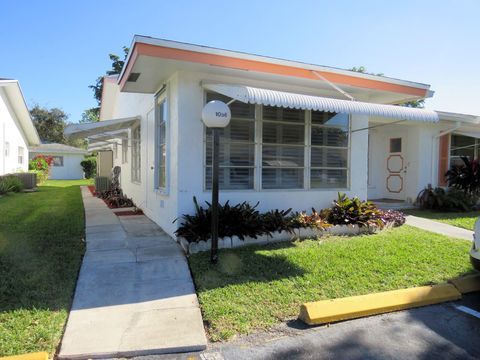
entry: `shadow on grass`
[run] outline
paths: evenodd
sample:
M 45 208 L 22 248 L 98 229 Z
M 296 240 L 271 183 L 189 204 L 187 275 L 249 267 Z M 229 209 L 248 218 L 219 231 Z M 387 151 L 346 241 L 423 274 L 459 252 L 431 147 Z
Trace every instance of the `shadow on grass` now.
M 189 260 L 197 290 L 201 291 L 238 284 L 253 282 L 269 282 L 282 279 L 301 276 L 305 273 L 304 270 L 292 263 L 284 256 L 271 251 L 267 255 L 262 251 L 269 250 L 276 250 L 295 247 L 295 243 L 290 242 L 272 244 L 247 246 L 230 250 L 220 250 L 218 263 L 214 265 L 209 262 L 210 252 L 203 252 L 191 256 Z

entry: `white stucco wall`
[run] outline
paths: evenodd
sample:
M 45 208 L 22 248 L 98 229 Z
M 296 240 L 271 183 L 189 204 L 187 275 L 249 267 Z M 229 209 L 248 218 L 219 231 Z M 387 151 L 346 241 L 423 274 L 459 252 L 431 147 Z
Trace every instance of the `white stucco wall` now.
M 69 180 L 84 179 L 84 174 L 83 169 L 79 163 L 85 159 L 84 154 L 58 153 L 41 152 L 37 153 L 32 151 L 29 156 L 32 158 L 38 154 L 41 154 L 47 156 L 63 156 L 63 166 L 51 166 L 49 179 L 56 180 Z
M 200 116 L 204 103 L 204 92 L 200 84 L 201 80 L 212 81 L 219 81 L 235 83 L 245 83 L 245 79 L 194 73 L 181 73 L 179 77 L 179 93 L 178 176 L 178 214 L 193 213 L 194 207 L 192 199 L 195 195 L 200 202 L 210 201 L 211 193 L 204 190 L 203 147 L 203 126 Z M 354 132 L 351 136 L 350 167 L 350 189 L 306 190 L 256 190 L 222 191 L 219 199 L 223 202 L 229 200 L 233 203 L 248 201 L 252 203 L 260 202 L 259 209 L 263 211 L 276 208 L 283 209 L 292 208 L 297 211 L 308 210 L 314 207 L 318 209 L 328 206 L 337 195 L 337 191 L 344 191 L 350 196 L 358 196 L 364 200 L 367 196 L 367 139 L 368 131 Z M 351 119 L 352 130 L 368 126 L 368 117 L 354 115 Z M 272 88 L 279 87 L 279 84 L 260 84 Z M 249 85 L 259 85 L 256 81 Z M 284 91 L 290 88 L 285 86 Z
M 0 175 L 20 171 L 28 171 L 28 162 L 29 156 L 28 147 L 15 114 L 11 107 L 10 107 L 4 90 L 0 87 Z M 18 163 L 18 151 L 19 147 L 23 147 L 23 163 Z M 6 143 L 9 142 L 9 153 L 6 157 Z

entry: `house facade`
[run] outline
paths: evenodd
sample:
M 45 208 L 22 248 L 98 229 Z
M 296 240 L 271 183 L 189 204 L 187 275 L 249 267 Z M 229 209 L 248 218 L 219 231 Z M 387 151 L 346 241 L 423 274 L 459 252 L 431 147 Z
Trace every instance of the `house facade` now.
M 40 143 L 39 137 L 31 119 L 28 108 L 17 80 L 5 79 L 0 79 L 0 175 L 18 172 L 28 171 L 29 150 L 29 146 L 34 146 Z
M 88 138 L 90 151 L 99 151 L 102 158 L 111 158 L 112 165 L 121 167 L 121 185 L 127 195 L 169 234 L 173 235 L 177 225 L 173 221 L 181 215 L 194 212 L 193 196 L 202 203 L 211 199 L 211 135 L 200 119 L 202 108 L 209 100 L 221 100 L 229 104 L 232 114 L 230 125 L 222 130 L 220 142 L 220 200 L 235 203 L 246 201 L 257 203 L 260 210 L 293 208 L 298 211 L 327 207 L 340 191 L 363 199 L 390 200 L 412 202 L 420 190 L 428 184 L 443 185 L 443 172 L 449 167 L 452 134 L 464 135 L 479 126 L 480 119 L 474 116 L 444 113 L 393 105 L 432 96 L 429 85 L 338 69 L 145 37 L 136 36 L 121 75 L 104 77 L 100 123 L 73 125 L 67 129 L 67 135 Z
M 88 153 L 86 150 L 62 144 L 54 143 L 47 144 L 42 144 L 29 148 L 30 156 L 29 154 L 30 159 L 38 155 L 52 156 L 53 160 L 52 165 L 50 170 L 49 179 L 58 180 L 67 180 L 84 179 L 84 174 L 83 169 L 80 163 L 82 162 Z

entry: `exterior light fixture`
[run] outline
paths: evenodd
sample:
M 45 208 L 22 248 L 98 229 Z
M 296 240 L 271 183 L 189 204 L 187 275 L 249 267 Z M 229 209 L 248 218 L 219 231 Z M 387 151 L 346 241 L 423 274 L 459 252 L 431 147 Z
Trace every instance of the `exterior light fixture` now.
M 202 120 L 205 126 L 212 129 L 213 150 L 212 163 L 212 192 L 211 231 L 212 235 L 211 246 L 211 263 L 216 263 L 218 259 L 218 213 L 219 191 L 219 130 L 228 126 L 231 118 L 231 111 L 227 104 L 221 101 L 215 100 L 207 103 L 202 110 Z

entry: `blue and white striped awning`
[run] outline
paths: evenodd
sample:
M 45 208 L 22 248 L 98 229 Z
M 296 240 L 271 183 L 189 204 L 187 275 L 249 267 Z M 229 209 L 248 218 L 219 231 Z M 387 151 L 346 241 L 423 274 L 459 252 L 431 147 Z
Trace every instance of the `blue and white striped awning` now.
M 285 92 L 239 85 L 213 84 L 201 84 L 205 89 L 216 92 L 242 102 L 247 103 L 307 110 L 313 110 L 340 113 L 356 114 L 405 120 L 427 122 L 439 122 L 439 117 L 435 111 L 417 108 L 363 102 L 322 97 Z

